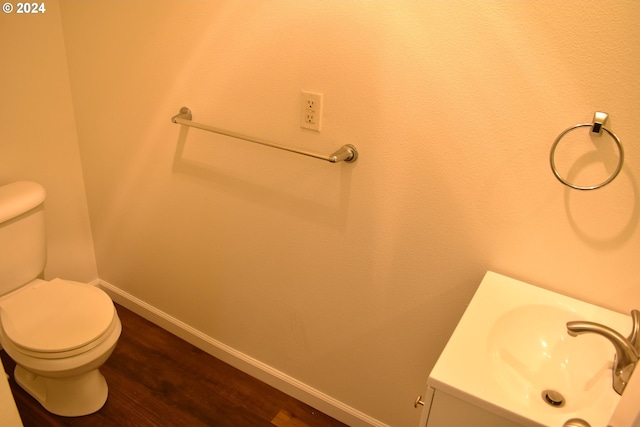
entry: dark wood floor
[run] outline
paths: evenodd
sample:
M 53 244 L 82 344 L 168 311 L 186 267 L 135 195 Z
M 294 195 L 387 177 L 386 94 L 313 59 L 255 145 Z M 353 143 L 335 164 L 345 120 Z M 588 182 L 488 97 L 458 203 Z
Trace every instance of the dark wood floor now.
M 68 426 L 88 427 L 99 426 L 137 427 L 154 426 L 305 427 L 346 426 L 334 419 L 251 377 L 189 344 L 121 306 L 116 306 L 123 325 L 123 331 L 114 353 L 101 369 L 109 386 L 109 397 L 104 407 L 96 413 L 84 417 L 68 418 L 50 414 L 16 384 L 13 378 L 14 363 L 3 350 L 0 353 L 18 409 L 25 427 Z

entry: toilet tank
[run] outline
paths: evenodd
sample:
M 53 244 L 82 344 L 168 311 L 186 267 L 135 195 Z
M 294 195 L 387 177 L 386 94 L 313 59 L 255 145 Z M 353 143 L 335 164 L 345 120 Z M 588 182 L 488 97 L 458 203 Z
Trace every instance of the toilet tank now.
M 26 181 L 20 181 L 0 186 L 0 295 L 3 295 L 35 279 L 43 272 L 46 262 L 46 241 L 43 203 L 46 197 L 46 193 L 43 187 L 37 183 Z

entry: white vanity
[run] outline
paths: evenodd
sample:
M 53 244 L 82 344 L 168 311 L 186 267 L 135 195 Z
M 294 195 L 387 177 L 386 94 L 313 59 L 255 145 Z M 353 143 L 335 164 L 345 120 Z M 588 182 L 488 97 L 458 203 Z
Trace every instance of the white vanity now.
M 631 317 L 518 281 L 489 271 L 484 278 L 431 373 L 427 383 L 428 388 L 421 400 L 424 407 L 419 427 L 560 427 L 564 425 L 589 425 L 593 427 L 630 427 L 638 422 L 640 387 L 640 374 L 633 375 L 622 397 L 612 388 L 612 363 L 616 352 L 608 339 L 593 333 L 572 337 L 567 332 L 567 322 L 579 320 L 599 323 L 626 335 L 631 329 Z M 575 418 L 586 424 L 564 424 Z

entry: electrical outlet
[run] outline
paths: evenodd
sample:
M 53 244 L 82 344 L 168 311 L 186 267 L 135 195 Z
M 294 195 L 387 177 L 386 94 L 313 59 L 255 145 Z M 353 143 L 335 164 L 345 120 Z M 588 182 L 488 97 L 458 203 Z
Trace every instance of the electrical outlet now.
M 323 94 L 304 91 L 302 91 L 301 115 L 300 126 L 307 129 L 318 131 L 321 129 L 322 105 Z

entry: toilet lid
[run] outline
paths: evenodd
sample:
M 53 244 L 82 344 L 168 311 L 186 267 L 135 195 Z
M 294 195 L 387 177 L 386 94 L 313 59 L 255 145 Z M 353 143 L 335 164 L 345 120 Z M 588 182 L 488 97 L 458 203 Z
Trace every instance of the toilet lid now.
M 115 309 L 109 295 L 96 287 L 81 283 L 59 279 L 55 279 L 23 291 L 4 302 L 0 307 L 0 319 L 7 337 L 18 346 L 39 352 L 64 352 L 84 346 L 103 335 L 109 327 L 113 319 Z

